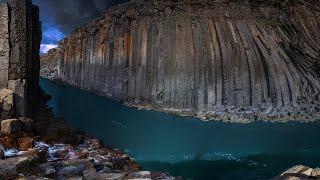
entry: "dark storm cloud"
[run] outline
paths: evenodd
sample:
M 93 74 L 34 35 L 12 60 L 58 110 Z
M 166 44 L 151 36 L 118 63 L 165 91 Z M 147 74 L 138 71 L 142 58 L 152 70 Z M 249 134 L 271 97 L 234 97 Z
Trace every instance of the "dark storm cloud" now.
M 68 33 L 80 25 L 99 15 L 100 11 L 106 8 L 111 5 L 111 0 L 34 0 L 35 4 L 39 5 L 41 12 L 41 17 L 44 22 L 56 23 L 63 32 Z
M 58 42 L 60 40 L 76 28 L 96 17 L 105 9 L 113 5 L 124 2 L 129 0 L 33 0 L 33 3 L 39 6 L 40 10 L 40 17 L 42 22 L 43 36 L 42 42 L 43 52 L 55 46 Z

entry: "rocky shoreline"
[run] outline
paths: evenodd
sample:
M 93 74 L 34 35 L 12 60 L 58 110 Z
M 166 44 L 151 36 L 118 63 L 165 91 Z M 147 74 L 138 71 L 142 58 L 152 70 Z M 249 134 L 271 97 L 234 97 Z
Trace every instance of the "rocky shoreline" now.
M 135 102 L 134 100 L 126 99 L 125 100 L 117 99 L 115 97 L 104 94 L 101 92 L 90 89 L 86 89 L 77 85 L 77 84 L 68 82 L 61 79 L 56 78 L 53 72 L 46 74 L 42 74 L 42 77 L 50 80 L 60 85 L 65 86 L 69 86 L 80 89 L 89 91 L 97 95 L 105 97 L 110 99 L 122 102 L 125 106 L 138 109 L 139 110 L 151 110 L 181 116 L 194 117 L 200 120 L 205 121 L 221 121 L 227 123 L 239 123 L 243 124 L 250 123 L 258 121 L 270 122 L 275 123 L 277 122 L 284 123 L 292 121 L 303 123 L 308 123 L 315 122 L 320 120 L 320 116 L 317 115 L 317 113 L 311 114 L 306 111 L 301 111 L 301 109 L 287 108 L 280 109 L 278 108 L 272 108 L 272 106 L 256 108 L 250 107 L 216 107 L 215 111 L 197 112 L 193 110 L 189 109 L 182 109 L 168 108 L 160 104 L 151 104 L 147 102 Z
M 297 165 L 290 168 L 276 177 L 272 178 L 272 180 L 307 180 L 320 179 L 320 168 L 312 168 L 305 166 L 301 165 Z
M 42 105 L 32 119 L 25 118 L 9 119 L 1 121 L 0 150 L 0 179 L 71 179 L 93 179 L 97 180 L 102 179 L 164 179 L 171 180 L 176 178 L 164 173 L 141 171 L 141 167 L 131 158 L 126 154 L 119 150 L 107 147 L 98 139 L 91 137 L 80 131 L 70 128 L 64 120 L 55 118 L 50 109 Z

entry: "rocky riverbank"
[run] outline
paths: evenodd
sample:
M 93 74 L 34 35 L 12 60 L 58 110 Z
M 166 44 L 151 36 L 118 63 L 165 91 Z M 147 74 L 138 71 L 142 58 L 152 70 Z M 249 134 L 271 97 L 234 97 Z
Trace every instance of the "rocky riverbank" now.
M 55 75 L 58 71 L 57 69 L 52 72 L 48 72 L 46 75 L 42 74 L 43 78 L 47 78 L 56 83 L 63 86 L 69 86 L 82 89 L 87 90 L 101 96 L 115 100 L 120 101 L 126 106 L 137 109 L 142 110 L 150 110 L 172 114 L 180 116 L 184 116 L 195 117 L 201 120 L 206 121 L 214 120 L 229 123 L 251 123 L 257 121 L 276 122 L 280 122 L 285 123 L 291 121 L 306 123 L 314 122 L 320 120 L 320 117 L 317 113 L 313 114 L 306 111 L 302 111 L 291 113 L 295 108 L 284 108 L 280 109 L 269 106 L 257 108 L 249 107 L 237 107 L 233 106 L 223 107 L 216 107 L 216 109 L 211 111 L 196 111 L 189 109 L 169 108 L 163 105 L 159 104 L 151 104 L 147 101 L 143 102 L 136 102 L 126 99 L 121 99 L 109 96 L 99 91 L 87 89 L 81 87 L 74 83 L 71 83 L 59 78 Z
M 0 147 L 0 179 L 80 179 L 166 179 L 170 180 L 175 178 L 164 173 L 141 171 L 141 167 L 131 158 L 126 154 L 118 150 L 104 146 L 99 139 L 93 138 L 80 131 L 70 128 L 64 120 L 55 118 L 50 109 L 43 106 L 38 110 L 33 119 L 24 118 L 6 119 L 1 122 Z
M 292 108 L 286 109 L 288 108 L 281 109 L 269 107 L 260 108 L 246 107 L 216 107 L 216 110 L 204 112 L 200 111 L 194 111 L 190 109 L 183 109 L 167 108 L 162 106 L 145 103 L 124 102 L 124 105 L 134 108 L 148 110 L 153 110 L 181 116 L 186 116 L 195 117 L 202 120 L 206 121 L 213 120 L 220 121 L 228 123 L 244 123 L 242 124 L 251 123 L 256 121 L 275 122 L 280 122 L 285 123 L 291 121 L 301 122 L 306 123 L 314 122 L 320 120 L 320 116 L 311 114 L 304 111 L 302 111 L 295 113 L 289 113 L 293 110 Z

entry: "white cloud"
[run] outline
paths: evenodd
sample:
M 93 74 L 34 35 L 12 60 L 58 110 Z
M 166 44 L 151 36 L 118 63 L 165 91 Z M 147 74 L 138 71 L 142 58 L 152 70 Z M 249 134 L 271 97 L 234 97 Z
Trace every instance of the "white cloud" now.
M 43 53 L 47 53 L 49 50 L 57 47 L 57 44 L 41 44 L 40 49 L 40 51 L 43 55 Z

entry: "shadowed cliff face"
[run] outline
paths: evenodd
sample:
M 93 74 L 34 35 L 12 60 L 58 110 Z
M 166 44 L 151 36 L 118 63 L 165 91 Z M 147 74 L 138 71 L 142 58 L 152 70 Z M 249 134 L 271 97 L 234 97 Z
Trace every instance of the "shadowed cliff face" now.
M 108 10 L 99 18 L 76 31 L 61 42 L 58 48 L 51 51 L 42 58 L 42 76 L 61 80 L 76 86 L 115 98 L 120 99 L 131 105 L 142 105 L 183 114 L 196 115 L 200 117 L 242 122 L 255 119 L 315 119 L 319 117 L 320 105 L 320 73 L 319 69 L 320 59 L 320 15 L 318 5 L 309 3 L 274 3 L 270 2 L 258 3 L 237 2 L 181 1 L 173 3 L 169 1 L 148 1 L 143 3 L 135 2 L 122 5 Z

